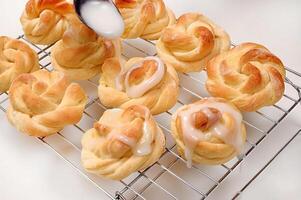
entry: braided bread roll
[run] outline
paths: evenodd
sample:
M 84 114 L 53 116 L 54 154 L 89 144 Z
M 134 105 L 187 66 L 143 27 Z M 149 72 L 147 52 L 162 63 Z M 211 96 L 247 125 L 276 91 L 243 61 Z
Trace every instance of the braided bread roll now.
M 23 73 L 27 73 L 35 71 L 39 69 L 38 57 L 35 51 L 31 49 L 28 45 L 23 42 L 19 40 L 10 38 L 5 36 L 0 36 L 0 93 L 4 92 L 8 90 L 13 80 L 19 75 Z
M 65 31 L 68 25 L 68 20 L 67 22 L 68 15 L 74 15 L 74 10 L 73 5 L 69 3 L 65 0 L 29 0 L 26 5 L 25 9 L 20 19 L 25 35 L 31 42 L 37 44 L 48 45 L 54 43 L 60 39 Z
M 157 40 L 160 36 L 163 29 L 169 25 L 174 24 L 175 20 L 175 16 L 171 10 L 165 7 L 163 0 L 115 0 L 115 3 L 119 10 L 124 20 L 125 24 L 125 30 L 122 37 L 125 38 L 137 38 L 139 37 L 150 40 Z
M 103 72 L 99 82 L 98 92 L 101 103 L 108 107 L 118 107 L 123 108 L 137 104 L 143 105 L 149 108 L 152 114 L 158 114 L 166 111 L 173 107 L 176 104 L 178 95 L 179 87 L 178 89 L 179 81 L 176 71 L 170 65 L 166 65 L 157 57 L 152 57 L 140 58 L 136 57 L 129 60 L 123 65 L 121 65 L 118 59 L 108 59 L 104 64 L 102 68 Z
M 232 104 L 221 98 L 206 98 L 182 107 L 172 116 L 171 126 L 172 134 L 176 142 L 179 154 L 187 160 L 188 167 L 191 167 L 192 162 L 212 165 L 225 163 L 242 152 L 246 137 L 246 132 L 245 127 L 242 121 L 242 116 L 239 110 Z
M 81 87 L 76 83 L 70 83 L 64 75 L 63 73 L 57 72 L 49 72 L 45 70 L 40 70 L 30 74 L 23 74 L 16 78 L 10 88 L 9 95 L 10 105 L 7 112 L 8 119 L 12 125 L 16 127 L 19 131 L 27 134 L 31 136 L 39 136 L 39 137 L 51 135 L 59 131 L 68 125 L 78 123 L 84 110 L 87 98 Z
M 77 18 L 73 18 L 70 22 L 70 26 L 63 36 L 62 40 L 58 41 L 53 47 L 51 51 L 52 63 L 56 70 L 61 71 L 65 73 L 69 79 L 74 80 L 85 80 L 90 78 L 100 73 L 101 71 L 101 67 L 107 57 L 119 56 L 120 52 L 120 41 L 118 40 L 113 41 L 105 40 L 101 37 L 100 37 L 92 30 L 79 21 Z
M 177 71 L 182 72 L 192 72 L 201 71 L 209 60 L 216 55 L 230 48 L 230 39 L 227 33 L 221 28 L 215 24 L 209 19 L 203 15 L 196 13 L 188 13 L 179 17 L 176 24 L 168 27 L 163 31 L 161 36 L 156 45 L 157 51 L 160 58 L 174 66 Z
M 261 45 L 253 43 L 244 43 L 226 52 L 221 54 L 214 58 L 208 63 L 207 68 L 208 79 L 206 85 L 208 92 L 213 96 L 222 97 L 230 101 L 238 107 L 242 111 L 250 112 L 255 111 L 264 106 L 272 105 L 279 101 L 283 95 L 285 87 L 284 83 L 285 77 L 285 70 L 281 61 L 267 49 Z
M 84 167 L 87 171 L 108 179 L 121 180 L 128 176 L 132 173 L 147 168 L 157 161 L 163 153 L 165 146 L 165 138 L 162 132 L 151 115 L 149 110 L 145 107 L 140 105 L 135 105 L 125 109 L 113 109 L 105 111 L 103 115 L 98 122 L 94 124 L 94 128 L 90 129 L 83 135 L 82 142 L 82 162 Z

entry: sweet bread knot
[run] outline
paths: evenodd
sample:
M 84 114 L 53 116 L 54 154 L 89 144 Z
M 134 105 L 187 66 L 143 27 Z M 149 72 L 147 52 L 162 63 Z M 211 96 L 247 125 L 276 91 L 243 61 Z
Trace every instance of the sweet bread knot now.
M 162 35 L 157 44 L 157 48 L 158 54 L 164 61 L 169 63 L 173 65 L 177 71 L 184 72 L 199 71 L 203 69 L 207 61 L 217 54 L 226 50 L 229 48 L 230 44 L 229 36 L 222 29 L 216 25 L 210 20 L 204 16 L 200 14 L 196 13 L 188 13 L 183 15 L 178 19 L 176 24 L 168 27 L 162 32 Z
M 86 132 L 83 137 L 82 142 L 83 149 L 82 152 L 82 159 L 83 165 L 87 171 L 91 172 L 106 178 L 118 180 L 122 179 L 132 173 L 143 169 L 149 166 L 158 160 L 163 152 L 164 151 L 165 141 L 164 135 L 152 117 L 149 110 L 143 106 L 136 105 L 123 109 L 113 109 L 105 111 L 99 121 L 94 124 L 94 128 Z
M 59 131 L 68 125 L 77 123 L 81 118 L 86 102 L 87 98 L 82 88 L 76 83 L 70 83 L 64 74 L 57 72 L 49 72 L 45 70 L 40 70 L 30 74 L 23 74 L 16 78 L 10 88 L 9 95 L 10 105 L 7 112 L 8 119 L 18 130 L 32 136 L 45 136 L 53 134 Z
M 155 40 L 159 38 L 162 31 L 165 27 L 174 23 L 175 19 L 174 15 L 170 9 L 166 8 L 163 0 L 115 0 L 115 3 L 121 13 L 125 23 L 125 30 L 122 38 L 135 38 L 139 37 L 150 40 Z
M 246 137 L 246 131 L 242 120 L 242 116 L 240 112 L 233 104 L 229 103 L 224 99 L 218 98 L 205 98 L 191 104 L 186 105 L 180 108 L 174 113 L 171 124 L 172 135 L 175 138 L 179 154 L 185 158 L 189 167 L 191 166 L 192 162 L 207 164 L 219 164 L 227 162 L 235 156 L 240 154 L 242 152 Z
M 74 15 L 74 10 L 73 5 L 69 3 L 65 0 L 29 0 L 26 5 L 25 9 L 20 19 L 22 24 L 25 35 L 30 41 L 36 44 L 40 44 L 47 45 L 51 44 L 59 40 L 62 36 L 68 25 L 67 19 L 69 15 Z
M 118 107 L 123 108 L 137 104 L 143 105 L 149 108 L 152 114 L 158 114 L 168 110 L 177 102 L 179 80 L 176 72 L 171 65 L 165 64 L 157 57 L 152 57 L 140 58 L 136 57 L 129 60 L 124 64 L 115 58 L 111 59 L 107 59 L 102 68 L 103 73 L 99 82 L 98 92 L 100 100 L 106 107 Z
M 82 23 L 80 22 L 78 18 L 73 18 L 69 20 L 70 25 L 60 41 L 59 41 L 53 46 L 51 51 L 52 63 L 56 70 L 61 71 L 65 73 L 69 79 L 74 80 L 85 80 L 90 78 L 100 73 L 102 64 L 104 63 L 105 59 L 116 56 L 119 56 L 120 52 L 120 40 L 118 39 L 111 41 L 98 36 L 95 32 Z
M 267 49 L 260 45 L 252 43 L 244 43 L 232 49 L 228 52 L 219 55 L 210 61 L 207 66 L 208 79 L 206 85 L 207 89 L 211 95 L 226 98 L 237 106 L 240 110 L 249 112 L 257 110 L 264 106 L 272 105 L 279 101 L 283 94 L 285 87 L 284 83 L 285 77 L 285 70 L 281 60 L 274 55 Z
M 35 51 L 31 49 L 28 45 L 23 42 L 19 40 L 10 38 L 5 36 L 0 36 L 0 92 L 4 92 L 8 90 L 12 82 L 16 77 L 22 73 L 27 73 L 35 71 L 39 69 L 38 57 Z

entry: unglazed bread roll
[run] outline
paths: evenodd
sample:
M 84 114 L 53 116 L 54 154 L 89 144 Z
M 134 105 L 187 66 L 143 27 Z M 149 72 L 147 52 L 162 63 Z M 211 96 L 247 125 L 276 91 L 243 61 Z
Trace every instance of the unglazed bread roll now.
M 140 58 L 136 57 L 131 59 L 124 64 L 120 64 L 119 60 L 115 58 L 106 60 L 102 68 L 103 72 L 99 82 L 98 92 L 101 103 L 108 107 L 120 107 L 122 108 L 137 104 L 143 105 L 149 108 L 152 114 L 158 114 L 166 111 L 173 107 L 177 101 L 179 87 L 178 89 L 179 81 L 176 71 L 170 65 L 166 65 L 157 57 L 152 57 Z
M 118 40 L 113 41 L 105 40 L 101 37 L 100 37 L 92 30 L 79 21 L 80 20 L 76 18 L 72 18 L 70 21 L 70 25 L 68 29 L 64 34 L 62 40 L 58 41 L 52 48 L 51 52 L 52 62 L 53 65 L 56 70 L 61 71 L 66 74 L 69 79 L 74 80 L 85 80 L 90 78 L 100 73 L 102 64 L 103 64 L 105 59 L 111 57 L 115 56 L 119 56 L 120 52 L 120 41 Z
M 173 137 L 176 141 L 177 147 L 180 155 L 187 160 L 188 167 L 191 167 L 192 162 L 213 165 L 224 163 L 228 161 L 237 155 L 240 154 L 243 149 L 246 138 L 246 131 L 242 120 L 242 116 L 239 110 L 232 104 L 221 98 L 206 98 L 182 107 L 172 116 L 171 128 Z
M 119 10 L 124 20 L 125 24 L 125 30 L 122 37 L 125 38 L 137 38 L 139 37 L 150 40 L 157 40 L 160 36 L 163 29 L 168 26 L 175 23 L 175 17 L 173 13 L 170 9 L 166 8 L 164 2 L 161 0 L 115 0 L 115 3 Z
M 29 0 L 26 5 L 25 9 L 20 19 L 25 35 L 30 41 L 36 44 L 48 45 L 53 43 L 59 40 L 62 36 L 66 29 L 68 25 L 68 21 L 67 19 L 69 15 L 74 15 L 74 10 L 73 5 L 69 3 L 65 0 Z
M 222 53 L 214 58 L 208 63 L 207 68 L 208 79 L 206 85 L 208 92 L 213 96 L 225 98 L 233 103 L 242 111 L 250 112 L 255 111 L 264 106 L 272 105 L 279 101 L 283 95 L 285 87 L 284 83 L 285 77 L 285 70 L 281 61 L 267 49 L 261 45 L 253 43 L 244 43 L 226 52 Z
M 151 115 L 149 110 L 145 107 L 140 105 L 135 105 L 125 109 L 113 109 L 105 111 L 103 115 L 98 122 L 95 123 L 93 128 L 89 130 L 83 135 L 82 142 L 82 164 L 87 171 L 108 179 L 121 180 L 128 176 L 132 173 L 147 168 L 157 161 L 158 161 L 165 148 L 165 138 L 162 132 Z
M 35 71 L 39 69 L 38 57 L 35 51 L 31 49 L 28 45 L 23 42 L 19 40 L 10 38 L 5 36 L 0 36 L 0 93 L 4 92 L 8 90 L 13 80 L 19 75 L 23 73 L 27 73 Z
M 31 136 L 37 136 L 39 137 L 51 135 L 59 131 L 68 125 L 77 123 L 80 119 L 84 110 L 87 98 L 81 87 L 76 83 L 70 83 L 62 72 L 49 72 L 45 70 L 40 70 L 29 74 L 23 74 L 17 77 L 12 84 L 9 91 L 9 95 L 10 105 L 7 112 L 7 116 L 12 125 L 16 127 L 19 131 L 27 134 Z
M 215 24 L 209 19 L 202 14 L 194 13 L 188 13 L 181 16 L 177 21 L 177 23 L 168 27 L 163 31 L 161 36 L 156 45 L 158 55 L 166 62 L 171 64 L 178 72 L 192 72 L 201 71 L 209 60 L 216 55 L 230 48 L 230 39 L 227 33 L 221 28 Z

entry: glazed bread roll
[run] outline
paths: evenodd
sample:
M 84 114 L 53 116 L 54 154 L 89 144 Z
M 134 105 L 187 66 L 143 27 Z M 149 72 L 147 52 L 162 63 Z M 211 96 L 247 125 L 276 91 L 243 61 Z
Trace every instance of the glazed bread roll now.
M 179 81 L 176 71 L 170 65 L 166 65 L 157 57 L 152 57 L 140 58 L 136 57 L 131 59 L 124 64 L 120 64 L 119 60 L 115 58 L 107 60 L 102 67 L 103 72 L 99 82 L 98 92 L 101 103 L 107 107 L 118 107 L 122 108 L 137 104 L 143 105 L 149 108 L 152 114 L 158 114 L 166 111 L 173 107 L 177 101 L 179 87 L 178 89 Z
M 137 38 L 139 37 L 150 40 L 157 40 L 160 36 L 162 31 L 165 27 L 169 25 L 174 24 L 175 20 L 175 16 L 171 10 L 165 7 L 163 0 L 115 0 L 115 3 L 119 10 L 124 20 L 125 24 L 125 29 L 124 33 L 122 37 L 125 38 Z
M 110 57 L 117 56 L 120 52 L 120 41 L 118 40 L 113 41 L 105 40 L 101 37 L 100 37 L 92 30 L 80 22 L 78 18 L 74 18 L 70 21 L 70 25 L 68 29 L 64 34 L 62 40 L 58 41 L 53 47 L 51 51 L 52 62 L 53 66 L 56 70 L 61 71 L 66 74 L 69 79 L 74 80 L 85 80 L 90 78 L 100 73 L 102 64 L 103 64 L 105 59 Z
M 89 130 L 83 135 L 82 142 L 82 164 L 87 171 L 108 179 L 121 180 L 128 176 L 132 173 L 147 168 L 158 160 L 164 151 L 165 145 L 165 138 L 162 132 L 146 107 L 138 105 L 135 105 L 125 109 L 113 109 L 105 111 L 103 115 L 98 122 L 95 123 L 93 128 Z
M 238 107 L 242 111 L 250 112 L 255 111 L 264 106 L 272 105 L 279 101 L 283 95 L 285 87 L 284 83 L 285 77 L 285 70 L 281 61 L 267 49 L 261 45 L 253 43 L 244 43 L 226 52 L 222 53 L 214 58 L 208 63 L 207 68 L 208 79 L 206 85 L 208 92 L 213 96 L 222 97 L 230 101 Z
M 59 131 L 68 125 L 78 123 L 84 110 L 87 98 L 81 87 L 76 83 L 70 83 L 64 75 L 63 73 L 54 71 L 55 72 L 49 72 L 45 70 L 40 70 L 29 74 L 23 74 L 17 77 L 12 84 L 9 91 L 9 95 L 10 105 L 7 112 L 8 119 L 12 125 L 16 127 L 19 131 L 27 134 L 31 136 L 36 136 L 41 137 L 53 134 Z
M 62 36 L 66 29 L 68 25 L 67 19 L 69 15 L 74 15 L 74 10 L 73 5 L 69 3 L 65 0 L 29 0 L 26 5 L 25 9 L 20 19 L 25 35 L 32 43 L 44 45 L 48 45 L 53 43 L 59 40 Z
M 242 120 L 242 116 L 239 110 L 232 104 L 221 98 L 206 98 L 182 107 L 172 116 L 171 128 L 173 137 L 176 141 L 178 151 L 181 156 L 186 159 L 189 167 L 191 167 L 191 162 L 214 165 L 225 163 L 242 152 L 246 138 L 246 131 Z
M 38 57 L 35 51 L 31 49 L 28 45 L 23 42 L 19 40 L 10 38 L 5 36 L 0 36 L 0 93 L 4 92 L 8 90 L 12 82 L 16 77 L 22 73 L 27 73 L 35 71 L 39 69 Z
M 158 55 L 166 62 L 171 64 L 178 72 L 192 72 L 201 71 L 209 60 L 216 55 L 230 48 L 230 39 L 227 33 L 221 28 L 215 24 L 209 19 L 202 14 L 194 13 L 188 13 L 179 17 L 176 24 L 170 26 L 165 29 L 156 45 Z

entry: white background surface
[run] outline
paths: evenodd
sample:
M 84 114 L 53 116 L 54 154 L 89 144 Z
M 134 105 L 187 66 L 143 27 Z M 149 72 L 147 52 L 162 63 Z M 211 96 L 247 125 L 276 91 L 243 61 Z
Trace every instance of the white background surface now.
M 0 200 L 34 199 L 101 199 L 101 192 L 82 177 L 55 154 L 35 139 L 18 133 L 7 123 L 4 113 L 0 111 L 0 121 L 1 125 L 0 136 Z M 166 0 L 167 5 L 174 10 L 177 15 L 189 11 L 196 11 L 203 12 L 221 26 L 225 28 L 230 35 L 234 43 L 249 41 L 257 42 L 264 45 L 281 58 L 286 65 L 301 72 L 301 63 L 300 59 L 301 45 L 301 1 L 295 0 L 255 0 L 251 1 L 231 0 Z M 280 155 L 265 172 L 256 179 L 241 197 L 241 199 L 284 199 L 285 195 L 289 195 L 293 199 L 297 199 L 300 194 L 301 182 L 301 160 L 300 156 L 301 148 L 300 135 Z M 19 17 L 24 7 L 26 0 L 0 0 L 0 35 L 8 35 L 16 38 L 21 32 Z

